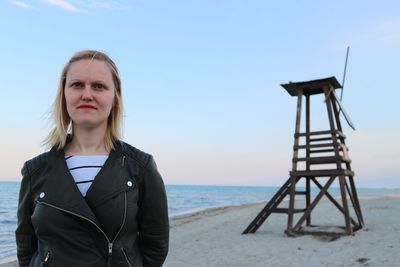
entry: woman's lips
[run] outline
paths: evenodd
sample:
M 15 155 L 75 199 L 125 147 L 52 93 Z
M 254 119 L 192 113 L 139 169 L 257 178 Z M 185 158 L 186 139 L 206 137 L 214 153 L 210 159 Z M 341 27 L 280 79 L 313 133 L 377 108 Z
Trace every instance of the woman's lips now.
M 81 109 L 97 109 L 93 106 L 89 105 L 82 105 L 77 108 Z

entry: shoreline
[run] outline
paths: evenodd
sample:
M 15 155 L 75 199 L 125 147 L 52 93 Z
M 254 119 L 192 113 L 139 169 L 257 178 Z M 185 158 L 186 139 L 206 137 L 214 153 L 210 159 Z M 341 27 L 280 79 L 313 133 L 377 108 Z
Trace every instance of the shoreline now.
M 170 251 L 164 266 L 248 266 L 263 266 L 266 262 L 270 262 L 272 266 L 292 266 L 290 262 L 281 262 L 290 251 L 298 266 L 304 264 L 311 266 L 379 266 L 384 263 L 381 258 L 385 255 L 391 255 L 384 258 L 385 262 L 383 266 L 393 266 L 400 261 L 400 255 L 390 254 L 391 250 L 395 251 L 398 246 L 398 241 L 390 243 L 393 238 L 400 239 L 400 229 L 395 222 L 400 220 L 400 195 L 386 195 L 384 196 L 359 196 L 361 207 L 368 230 L 359 230 L 352 236 L 343 236 L 336 241 L 330 242 L 320 237 L 308 236 L 289 238 L 284 233 L 287 218 L 286 214 L 273 214 L 260 228 L 255 234 L 240 235 L 244 229 L 265 205 L 267 202 L 209 208 L 185 214 L 174 215 L 170 219 L 171 238 L 170 243 Z M 333 216 L 324 215 L 329 208 L 329 213 L 335 209 L 329 206 L 330 201 L 324 199 L 317 206 L 315 211 L 328 218 Z M 0 260 L 0 267 L 11 267 L 18 266 L 15 256 Z M 337 254 L 333 262 L 324 261 L 327 257 L 332 259 L 335 249 L 341 251 L 341 255 Z M 306 257 L 312 257 L 312 261 L 299 262 L 298 256 Z M 229 257 L 240 258 L 228 263 Z M 354 258 L 351 263 L 346 260 L 354 254 Z M 383 243 L 388 243 L 386 247 L 382 248 Z M 322 251 L 319 256 L 315 255 L 318 251 Z M 259 251 L 263 247 L 268 249 Z M 332 248 L 326 250 L 325 246 Z M 380 250 L 385 249 L 385 254 Z M 232 247 L 226 249 L 227 245 Z M 199 259 L 198 253 L 202 255 Z M 339 261 L 345 259 L 344 263 Z
M 226 205 L 211 207 L 202 208 L 190 210 L 186 212 L 178 213 L 171 216 L 170 219 L 171 221 L 175 220 L 179 220 L 183 219 L 187 217 L 195 217 L 195 216 L 210 212 L 216 212 L 219 210 L 224 210 L 229 208 L 253 206 L 258 205 L 266 205 L 267 201 L 263 201 L 261 202 L 250 203 L 235 205 Z M 359 201 L 366 200 L 370 200 L 384 198 L 400 198 L 400 194 L 389 194 L 385 195 L 364 195 L 358 196 L 359 200 Z M 289 197 L 287 197 L 283 200 L 282 204 L 283 203 L 287 202 Z M 340 201 L 340 196 L 336 196 L 335 199 L 339 199 Z M 327 200 L 325 199 L 321 199 L 322 202 Z M 303 201 L 299 200 L 296 202 L 301 202 Z

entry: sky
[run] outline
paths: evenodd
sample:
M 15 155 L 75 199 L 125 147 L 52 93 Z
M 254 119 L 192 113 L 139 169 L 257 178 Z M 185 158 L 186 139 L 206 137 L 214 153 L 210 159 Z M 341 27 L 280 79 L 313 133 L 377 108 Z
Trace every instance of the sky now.
M 280 186 L 287 180 L 292 163 L 295 122 L 296 98 L 290 96 L 279 84 L 335 76 L 342 82 L 347 45 L 350 49 L 342 101 L 356 128 L 355 132 L 342 121 L 357 186 L 366 187 L 400 187 L 400 140 L 399 105 L 400 93 L 398 81 L 400 70 L 400 2 L 396 0 L 366 1 L 298 1 L 180 0 L 87 1 L 73 0 L 15 1 L 1 0 L 0 5 L 0 102 L 0 163 L 0 180 L 21 180 L 20 169 L 25 161 L 47 150 L 40 144 L 51 129 L 50 113 L 62 67 L 76 51 L 88 49 L 102 50 L 114 59 L 120 71 L 123 85 L 123 100 L 125 106 L 123 140 L 153 156 L 166 184 L 236 185 L 251 186 Z M 311 97 L 312 130 L 327 130 L 329 126 L 322 96 Z

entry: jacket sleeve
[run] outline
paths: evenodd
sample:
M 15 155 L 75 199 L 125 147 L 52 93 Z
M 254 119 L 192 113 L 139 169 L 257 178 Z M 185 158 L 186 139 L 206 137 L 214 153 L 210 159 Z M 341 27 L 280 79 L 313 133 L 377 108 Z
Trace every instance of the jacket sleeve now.
M 37 242 L 31 220 L 31 216 L 33 211 L 33 206 L 34 206 L 31 189 L 31 179 L 29 171 L 26 162 L 22 169 L 21 173 L 23 177 L 20 188 L 19 197 L 19 201 L 17 215 L 18 221 L 17 225 L 16 234 L 17 256 L 20 267 L 28 266 L 34 253 L 36 252 L 37 248 Z
M 169 242 L 169 224 L 167 198 L 165 188 L 161 176 L 158 171 L 155 163 L 151 155 L 146 166 L 146 168 L 141 187 L 139 192 L 140 198 L 138 218 L 140 247 L 143 258 L 143 263 L 145 267 L 157 267 L 162 265 L 166 258 L 168 252 Z

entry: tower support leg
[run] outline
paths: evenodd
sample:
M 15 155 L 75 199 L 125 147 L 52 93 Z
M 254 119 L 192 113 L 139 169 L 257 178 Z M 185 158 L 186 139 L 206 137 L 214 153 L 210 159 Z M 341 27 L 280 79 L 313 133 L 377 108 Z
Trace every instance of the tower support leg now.
M 294 176 L 291 176 L 290 197 L 289 201 L 288 216 L 288 220 L 286 234 L 290 236 L 292 236 L 293 222 L 294 213 L 295 203 L 295 196 L 296 186 L 297 180 L 298 178 Z
M 340 176 L 339 178 L 339 182 L 340 186 L 341 194 L 343 208 L 345 220 L 346 233 L 349 235 L 352 235 L 353 233 L 350 220 L 350 216 L 348 206 L 346 193 L 345 182 L 345 176 Z

